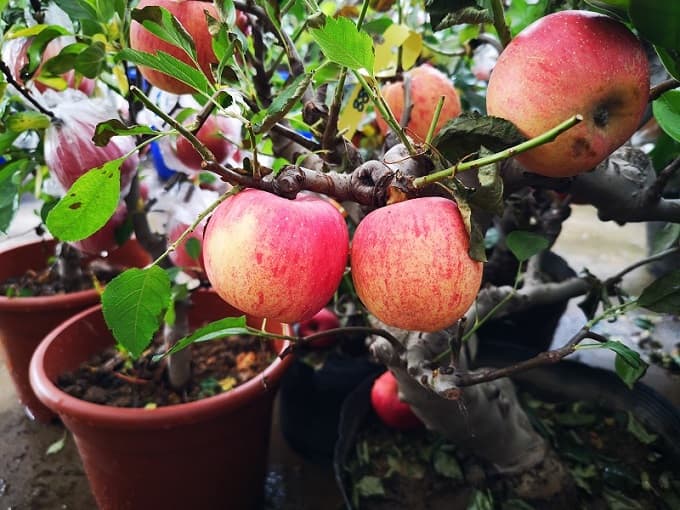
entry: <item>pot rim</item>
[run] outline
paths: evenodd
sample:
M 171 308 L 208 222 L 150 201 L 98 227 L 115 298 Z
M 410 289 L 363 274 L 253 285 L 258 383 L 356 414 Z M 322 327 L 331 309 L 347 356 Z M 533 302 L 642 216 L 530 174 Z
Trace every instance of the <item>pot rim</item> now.
M 259 375 L 227 392 L 192 402 L 163 406 L 153 409 L 116 407 L 88 402 L 69 395 L 56 386 L 44 369 L 44 359 L 48 352 L 55 348 L 63 331 L 80 321 L 101 312 L 101 303 L 80 312 L 64 322 L 47 335 L 37 348 L 32 358 L 29 373 L 31 384 L 36 395 L 45 405 L 61 416 L 104 427 L 129 430 L 146 430 L 185 425 L 208 420 L 247 405 L 249 400 L 276 389 L 283 374 L 292 362 L 293 356 L 289 354 L 283 359 L 278 357 Z M 290 334 L 290 327 L 283 323 L 284 334 Z M 290 345 L 290 341 L 285 341 L 280 352 Z

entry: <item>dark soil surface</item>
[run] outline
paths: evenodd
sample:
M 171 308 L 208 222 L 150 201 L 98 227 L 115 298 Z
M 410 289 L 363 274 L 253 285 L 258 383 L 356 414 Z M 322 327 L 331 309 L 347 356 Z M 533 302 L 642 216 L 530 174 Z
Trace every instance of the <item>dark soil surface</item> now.
M 177 391 L 170 386 L 165 375 L 165 362 L 156 363 L 151 360 L 156 349 L 150 349 L 141 357 L 133 362 L 113 347 L 82 365 L 77 372 L 61 375 L 57 385 L 64 391 L 77 398 L 96 403 L 121 407 L 162 406 L 189 402 L 212 396 L 231 389 L 249 380 L 270 365 L 275 356 L 268 343 L 252 337 L 234 336 L 222 340 L 193 344 L 188 348 L 192 350 L 192 378 L 183 390 Z
M 372 413 L 357 438 L 355 452 L 347 466 L 351 484 L 349 493 L 358 509 L 365 510 L 450 510 L 465 509 L 570 510 L 581 507 L 590 510 L 628 509 L 633 510 L 675 510 L 680 508 L 680 472 L 677 468 L 677 459 L 668 454 L 669 450 L 653 432 L 649 431 L 630 413 L 609 411 L 594 404 L 582 402 L 544 402 L 524 392 L 522 399 L 530 419 L 537 430 L 549 440 L 570 472 L 575 484 L 575 498 L 565 502 L 543 502 L 518 500 L 509 490 L 504 481 L 493 476 L 483 462 L 460 452 L 443 438 L 424 429 L 402 432 L 387 429 Z

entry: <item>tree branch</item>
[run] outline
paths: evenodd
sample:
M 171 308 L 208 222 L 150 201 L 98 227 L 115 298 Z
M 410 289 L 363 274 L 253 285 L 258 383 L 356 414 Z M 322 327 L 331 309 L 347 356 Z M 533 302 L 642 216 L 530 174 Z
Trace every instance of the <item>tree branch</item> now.
M 52 119 L 54 119 L 55 115 L 36 100 L 28 89 L 16 80 L 7 64 L 4 60 L 0 60 L 0 69 L 7 79 L 8 83 L 11 85 L 25 98 L 40 112 L 48 116 Z
M 680 81 L 673 79 L 669 79 L 658 84 L 650 89 L 649 101 L 651 102 L 657 99 L 666 92 L 674 89 L 680 87 Z

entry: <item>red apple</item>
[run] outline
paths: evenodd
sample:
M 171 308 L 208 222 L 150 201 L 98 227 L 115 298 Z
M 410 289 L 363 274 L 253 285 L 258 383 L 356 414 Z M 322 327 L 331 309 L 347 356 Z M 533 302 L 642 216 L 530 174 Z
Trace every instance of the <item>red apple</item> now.
M 203 143 L 213 154 L 217 162 L 222 163 L 231 155 L 235 154 L 237 147 L 227 139 L 237 141 L 241 139 L 240 127 L 240 123 L 235 119 L 223 116 L 212 115 L 207 119 L 196 135 L 199 141 Z M 185 165 L 194 170 L 201 170 L 202 159 L 200 155 L 186 138 L 179 136 L 176 143 L 176 150 L 177 158 Z
M 203 72 L 210 78 L 212 77 L 211 64 L 217 64 L 217 59 L 212 48 L 212 38 L 209 32 L 205 10 L 213 17 L 218 18 L 217 10 L 213 2 L 185 0 L 141 0 L 136 8 L 141 9 L 148 6 L 156 6 L 163 7 L 175 16 L 190 35 L 196 47 L 197 60 Z M 130 47 L 136 50 L 154 54 L 158 51 L 163 51 L 188 64 L 193 65 L 189 56 L 182 50 L 158 38 L 136 21 L 132 21 L 130 28 Z M 140 71 L 149 83 L 167 92 L 178 94 L 194 93 L 194 89 L 184 82 L 158 71 L 140 65 Z
M 203 254 L 208 279 L 218 294 L 231 305 L 251 315 L 289 323 L 299 322 L 312 317 L 331 299 L 341 280 L 347 263 L 349 239 L 347 226 L 341 214 L 329 202 L 310 195 L 300 195 L 293 201 L 260 190 L 248 189 L 225 200 L 216 210 L 210 219 L 204 235 Z
M 113 215 L 103 227 L 87 238 L 71 243 L 71 244 L 84 253 L 94 255 L 98 255 L 104 252 L 110 252 L 119 247 L 116 237 L 116 230 L 125 222 L 127 213 L 127 208 L 124 202 L 121 202 Z
M 352 240 L 351 259 L 352 276 L 358 296 L 371 313 L 388 325 L 412 331 L 436 331 L 449 326 L 463 316 L 475 299 L 481 284 L 482 264 L 469 256 L 469 237 L 456 202 L 439 197 L 424 197 L 405 201 L 374 210 L 359 223 Z
M 554 141 L 517 156 L 518 161 L 528 170 L 545 176 L 558 177 L 573 176 L 593 168 L 627 140 L 637 129 L 648 101 L 649 91 L 649 70 L 644 48 L 636 37 L 621 23 L 604 15 L 586 11 L 562 11 L 541 18 L 518 34 L 501 54 L 491 76 L 487 92 L 487 109 L 489 114 L 510 120 L 528 137 L 537 136 L 576 114 L 581 114 L 585 120 L 560 136 Z
M 399 399 L 397 381 L 393 374 L 388 370 L 376 379 L 373 384 L 370 395 L 372 407 L 375 412 L 382 422 L 389 427 L 399 430 L 408 430 L 417 428 L 423 425 L 421 421 L 413 412 L 410 406 Z
M 421 141 L 425 141 L 440 96 L 446 96 L 435 130 L 435 134 L 448 121 L 458 116 L 461 111 L 461 105 L 459 97 L 452 82 L 445 74 L 428 64 L 424 64 L 405 73 L 410 77 L 410 86 L 411 102 L 413 106 L 406 132 L 415 139 Z M 404 105 L 404 91 L 403 82 L 399 81 L 385 85 L 382 89 L 383 96 L 397 120 L 401 121 Z M 386 135 L 389 128 L 382 117 L 378 115 L 377 119 L 380 130 Z
M 65 189 L 69 189 L 74 182 L 87 171 L 102 165 L 107 162 L 121 157 L 135 149 L 135 139 L 130 136 L 115 136 L 103 147 L 96 146 L 92 140 L 97 123 L 117 117 L 117 112 L 106 107 L 101 100 L 84 99 L 81 101 L 61 103 L 54 108 L 55 117 L 45 132 L 43 148 L 45 163 L 50 171 Z M 121 190 L 126 192 L 139 162 L 139 156 L 134 152 L 121 164 Z
M 202 246 L 204 225 L 200 225 L 190 234 L 189 234 L 169 256 L 174 265 L 183 268 L 184 271 L 191 276 L 196 277 L 200 276 L 205 271 L 203 260 L 202 247 L 199 251 L 197 257 L 193 257 L 187 249 L 187 244 L 190 239 L 196 239 Z M 189 224 L 177 222 L 168 230 L 168 243 L 174 243 L 189 226 Z
M 331 310 L 327 308 L 323 308 L 312 317 L 299 323 L 297 331 L 298 336 L 304 337 L 324 331 L 341 327 L 340 322 L 336 314 Z M 310 347 L 322 348 L 329 347 L 335 343 L 337 339 L 333 334 L 326 336 L 320 336 L 313 339 L 310 343 Z

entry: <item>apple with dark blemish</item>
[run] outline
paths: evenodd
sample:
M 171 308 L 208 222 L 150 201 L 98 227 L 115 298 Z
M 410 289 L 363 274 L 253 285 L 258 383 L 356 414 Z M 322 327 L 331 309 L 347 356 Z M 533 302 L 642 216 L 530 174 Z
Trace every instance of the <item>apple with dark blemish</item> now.
M 501 54 L 491 75 L 487 91 L 487 109 L 489 114 L 510 120 L 528 137 L 535 137 L 578 113 L 585 119 L 575 127 L 560 135 L 554 141 L 530 150 L 517 156 L 518 161 L 529 171 L 552 177 L 569 177 L 592 169 L 626 141 L 637 130 L 648 101 L 650 84 L 648 61 L 642 44 L 625 25 L 607 16 L 587 11 L 571 11 L 554 13 L 539 19 L 517 35 Z
M 456 202 L 440 197 L 422 197 L 382 207 L 368 214 L 358 225 L 353 238 L 350 257 L 352 276 L 357 294 L 369 311 L 387 325 L 414 331 L 435 331 L 448 327 L 464 315 L 476 297 L 481 284 L 482 263 L 469 257 L 469 236 Z
M 349 248 L 349 236 L 347 226 L 340 212 L 327 201 L 312 195 L 299 195 L 293 201 L 261 190 L 247 189 L 225 200 L 215 211 L 209 221 L 204 235 L 203 252 L 206 274 L 215 291 L 228 303 L 250 315 L 290 323 L 303 321 L 312 317 L 328 303 L 338 287 L 346 267 Z

